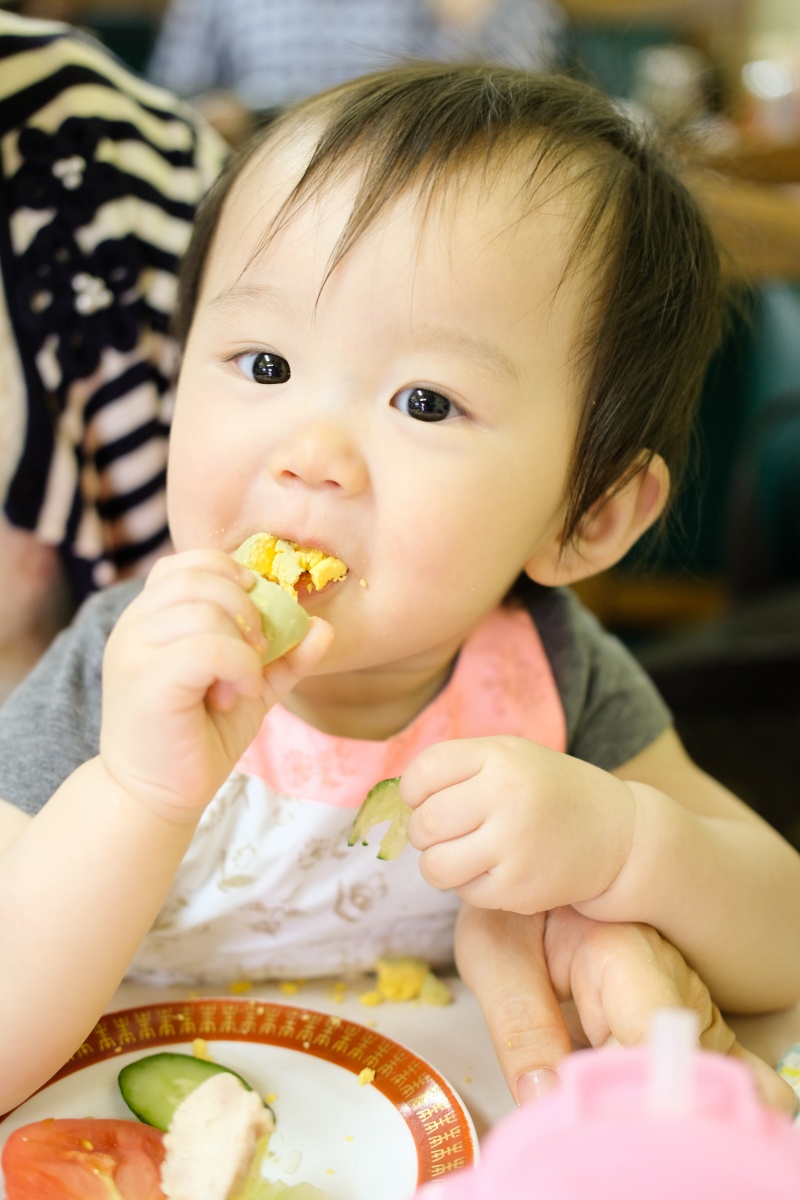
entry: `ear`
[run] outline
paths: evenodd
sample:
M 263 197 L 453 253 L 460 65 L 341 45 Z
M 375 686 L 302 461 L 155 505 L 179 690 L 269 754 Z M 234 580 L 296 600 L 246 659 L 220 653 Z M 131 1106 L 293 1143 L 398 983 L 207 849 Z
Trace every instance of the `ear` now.
M 621 560 L 630 549 L 662 513 L 669 494 L 669 471 L 662 458 L 656 455 L 645 465 L 619 490 L 603 496 L 583 517 L 572 541 L 562 548 L 560 535 L 526 564 L 525 571 L 533 580 L 547 586 L 557 586 L 570 584 L 603 572 Z

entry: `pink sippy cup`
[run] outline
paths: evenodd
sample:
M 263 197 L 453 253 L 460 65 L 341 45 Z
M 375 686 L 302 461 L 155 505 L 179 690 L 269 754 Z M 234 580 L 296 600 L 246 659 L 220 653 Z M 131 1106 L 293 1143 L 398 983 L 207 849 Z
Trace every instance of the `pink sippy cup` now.
M 559 1089 L 507 1116 L 487 1137 L 479 1164 L 422 1187 L 414 1200 L 644 1200 L 796 1200 L 800 1195 L 800 1130 L 786 1117 L 761 1105 L 744 1064 L 697 1048 L 697 1016 L 688 1010 L 672 1009 L 655 1014 L 649 1047 L 576 1051 L 562 1063 Z

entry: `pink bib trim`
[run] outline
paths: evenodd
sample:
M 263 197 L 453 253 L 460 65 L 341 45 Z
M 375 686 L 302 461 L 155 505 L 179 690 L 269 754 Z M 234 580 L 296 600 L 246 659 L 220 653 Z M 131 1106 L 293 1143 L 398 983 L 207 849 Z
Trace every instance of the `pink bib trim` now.
M 266 716 L 259 733 L 236 767 L 239 772 L 261 778 L 277 791 L 334 806 L 356 808 L 376 781 L 401 774 L 416 755 L 428 746 L 445 740 L 503 734 L 523 737 L 560 751 L 566 750 L 566 719 L 546 653 L 529 614 L 519 609 L 500 608 L 488 615 L 466 640 L 447 686 L 406 728 L 383 742 L 332 736 L 308 725 L 279 705 Z

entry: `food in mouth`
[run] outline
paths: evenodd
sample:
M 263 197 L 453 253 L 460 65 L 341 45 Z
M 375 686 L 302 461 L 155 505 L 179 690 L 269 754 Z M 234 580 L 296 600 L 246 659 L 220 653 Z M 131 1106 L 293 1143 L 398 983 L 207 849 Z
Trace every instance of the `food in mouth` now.
M 256 584 L 249 593 L 261 616 L 262 629 L 268 644 L 262 659 L 263 666 L 280 657 L 302 641 L 309 628 L 310 619 L 297 600 L 297 589 L 303 587 L 310 591 L 320 590 L 329 583 L 342 581 L 349 570 L 343 561 L 312 547 L 301 547 L 290 541 L 265 533 L 257 533 L 246 539 L 233 554 L 235 560 L 256 574 Z
M 244 541 L 233 554 L 237 561 L 284 589 L 291 596 L 295 598 L 299 589 L 305 587 L 309 592 L 323 589 L 328 583 L 342 581 L 348 573 L 348 567 L 343 561 L 316 548 L 299 546 L 295 543 L 266 533 L 256 533 Z

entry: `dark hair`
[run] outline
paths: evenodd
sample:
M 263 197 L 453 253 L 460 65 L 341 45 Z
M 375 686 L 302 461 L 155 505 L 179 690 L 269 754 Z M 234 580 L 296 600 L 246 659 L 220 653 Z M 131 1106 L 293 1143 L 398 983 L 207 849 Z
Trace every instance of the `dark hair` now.
M 542 184 L 578 187 L 585 204 L 569 262 L 593 267 L 584 333 L 577 349 L 586 385 L 571 469 L 563 543 L 572 538 L 590 507 L 628 481 L 652 454 L 662 455 L 674 481 L 686 464 L 695 408 L 708 362 L 721 333 L 722 289 L 719 256 L 710 231 L 672 162 L 650 133 L 636 125 L 603 93 L 575 79 L 483 64 L 420 64 L 399 67 L 356 79 L 288 109 L 262 135 L 235 156 L 202 205 L 184 262 L 176 324 L 178 338 L 186 341 L 216 224 L 233 180 L 258 150 L 258 169 L 268 170 L 270 141 L 291 130 L 319 130 L 314 150 L 301 178 L 265 235 L 266 239 L 330 182 L 359 171 L 360 183 L 351 213 L 329 265 L 330 272 L 367 227 L 405 189 L 417 189 L 423 201 L 465 169 L 501 167 L 508 160 L 525 173 L 531 198 Z

